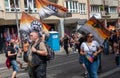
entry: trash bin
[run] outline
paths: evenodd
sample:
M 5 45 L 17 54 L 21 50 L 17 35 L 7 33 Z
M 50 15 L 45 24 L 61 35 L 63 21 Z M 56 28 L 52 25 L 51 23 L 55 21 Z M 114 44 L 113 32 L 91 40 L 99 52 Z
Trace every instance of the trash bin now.
M 46 42 L 55 52 L 59 52 L 60 50 L 59 35 L 57 31 L 50 31 L 49 33 L 49 37 L 46 41 Z

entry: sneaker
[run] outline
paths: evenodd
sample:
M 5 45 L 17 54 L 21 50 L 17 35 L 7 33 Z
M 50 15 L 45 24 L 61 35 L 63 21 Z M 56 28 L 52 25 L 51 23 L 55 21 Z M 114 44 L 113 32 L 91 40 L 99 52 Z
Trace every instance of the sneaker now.
M 82 73 L 81 76 L 85 76 L 85 73 Z
M 88 75 L 89 74 L 85 74 L 84 78 L 89 78 Z

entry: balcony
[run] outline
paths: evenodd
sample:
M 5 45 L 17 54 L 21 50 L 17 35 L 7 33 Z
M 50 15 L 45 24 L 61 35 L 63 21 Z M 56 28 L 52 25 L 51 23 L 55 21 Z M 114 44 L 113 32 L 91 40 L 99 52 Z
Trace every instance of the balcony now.
M 105 0 L 105 5 L 110 6 L 118 6 L 118 0 Z
M 90 5 L 102 5 L 103 4 L 102 0 L 90 0 Z
M 119 18 L 118 17 L 118 15 L 120 14 L 116 13 L 110 13 L 111 19 Z
M 110 18 L 112 16 L 107 12 L 105 11 L 101 11 L 101 17 L 104 18 Z

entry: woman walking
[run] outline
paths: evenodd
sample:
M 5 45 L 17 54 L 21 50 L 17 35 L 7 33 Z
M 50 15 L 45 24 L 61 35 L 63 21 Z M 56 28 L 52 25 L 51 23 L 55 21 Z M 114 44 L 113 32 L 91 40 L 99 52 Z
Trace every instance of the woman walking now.
M 93 40 L 93 35 L 90 33 L 88 33 L 85 38 L 85 43 L 84 41 L 81 45 L 80 52 L 80 54 L 84 56 L 84 63 L 86 67 L 88 72 L 89 78 L 98 78 L 97 72 L 99 65 L 99 55 L 101 51 L 99 44 L 97 41 Z

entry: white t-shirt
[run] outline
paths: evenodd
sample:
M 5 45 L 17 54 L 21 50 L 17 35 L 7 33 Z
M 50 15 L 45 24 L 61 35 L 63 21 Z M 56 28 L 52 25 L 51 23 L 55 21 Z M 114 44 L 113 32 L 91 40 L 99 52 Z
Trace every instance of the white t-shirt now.
M 89 45 L 85 42 L 82 43 L 80 47 L 82 50 L 88 54 L 93 54 L 91 53 L 96 52 L 98 47 L 99 47 L 99 43 L 96 41 L 92 41 L 91 45 Z

